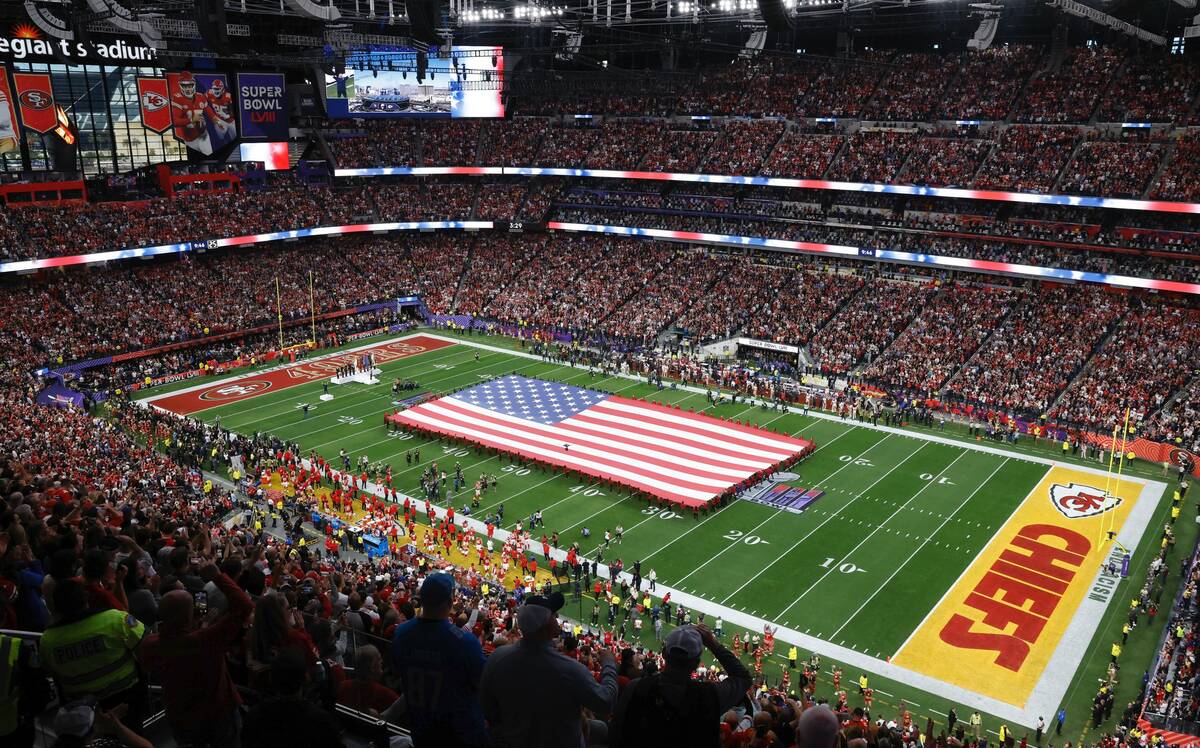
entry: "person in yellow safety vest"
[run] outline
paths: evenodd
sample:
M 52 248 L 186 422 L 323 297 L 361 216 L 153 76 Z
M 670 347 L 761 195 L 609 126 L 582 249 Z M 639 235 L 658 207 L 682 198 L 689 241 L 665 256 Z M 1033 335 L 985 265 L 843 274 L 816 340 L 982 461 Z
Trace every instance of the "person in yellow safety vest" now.
M 1111 663 L 1115 664 L 1120 655 L 1121 655 L 1122 649 L 1120 644 L 1115 641 L 1112 645 L 1110 652 L 1111 654 Z
M 35 716 L 49 703 L 51 696 L 45 676 L 35 664 L 33 644 L 20 638 L 0 634 L 0 745 L 22 748 L 35 744 Z
M 999 734 L 998 732 L 1000 746 L 1004 745 L 1008 737 L 1008 729 L 1006 724 L 1002 724 L 999 729 Z
M 1124 645 L 1127 641 L 1128 636 L 1132 629 L 1127 621 L 1122 628 L 1122 644 Z
M 210 494 L 213 488 L 213 484 L 211 480 L 205 479 L 203 486 L 203 491 L 205 495 Z
M 1181 513 L 1180 506 L 1176 504 L 1172 506 L 1171 511 L 1171 523 L 1173 524 L 1177 520 Z
M 798 660 L 798 648 L 792 645 L 788 650 L 787 657 L 789 665 L 789 669 L 796 669 Z
M 140 733 L 147 709 L 147 685 L 140 672 L 134 654 L 145 633 L 144 625 L 128 612 L 112 609 L 95 613 L 88 609 L 87 590 L 79 580 L 65 579 L 56 585 L 53 598 L 58 617 L 43 633 L 39 649 L 43 665 L 57 683 L 61 699 L 65 703 L 88 697 L 94 698 L 102 709 L 108 710 L 124 704 L 129 707 L 124 721 Z
M 858 680 L 859 690 L 860 688 L 860 694 L 864 694 L 867 689 L 869 684 L 867 676 L 863 672 L 860 676 Z

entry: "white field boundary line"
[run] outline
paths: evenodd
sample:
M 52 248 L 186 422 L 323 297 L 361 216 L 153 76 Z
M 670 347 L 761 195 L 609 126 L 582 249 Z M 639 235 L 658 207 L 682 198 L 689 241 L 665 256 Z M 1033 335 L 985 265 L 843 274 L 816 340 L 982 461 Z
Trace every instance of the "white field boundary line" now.
M 1045 457 L 1009 451 L 999 448 L 899 428 L 849 420 L 811 408 L 806 416 L 881 432 L 999 456 L 1015 460 L 1054 466 L 1060 466 L 1104 477 L 1108 473 L 1100 468 L 1055 460 Z M 309 363 L 327 358 L 356 352 L 415 337 L 425 337 L 532 360 L 543 361 L 542 357 L 526 352 L 469 340 L 419 330 L 413 333 L 341 351 L 307 359 L 303 363 Z M 239 374 L 146 398 L 141 398 L 137 402 L 148 403 L 172 395 L 185 393 L 295 365 L 302 365 L 297 363 L 260 370 L 250 374 Z M 618 372 L 610 374 L 605 378 L 621 378 L 635 383 L 648 384 L 642 377 Z M 676 383 L 676 389 L 704 395 L 705 390 L 692 385 Z M 799 414 L 799 409 L 792 405 L 789 412 Z M 565 365 L 569 368 L 578 368 L 586 372 L 588 367 L 573 367 Z M 633 386 L 632 384 L 614 392 L 620 392 Z M 747 402 L 760 402 L 748 398 Z
M 951 520 L 954 516 L 976 496 L 1009 461 L 1006 457 L 997 466 L 955 509 L 952 513 L 945 518 L 921 543 L 891 574 L 846 620 L 830 637 L 835 637 L 874 599 Z M 970 561 L 966 566 L 970 567 Z
M 962 451 L 931 480 L 927 481 L 902 504 L 895 509 L 883 522 L 876 523 L 869 533 L 853 548 L 840 558 L 838 565 L 845 562 L 869 540 L 873 537 L 914 500 L 937 482 L 939 478 L 943 477 L 950 468 L 966 455 L 967 451 Z M 813 582 L 786 608 L 775 617 L 781 619 L 836 569 L 832 564 L 824 573 Z M 926 445 L 922 444 L 919 448 L 870 485 L 853 499 L 842 507 L 844 510 L 864 495 L 877 484 L 918 453 Z M 824 524 L 841 512 L 839 511 L 822 522 Z
M 465 355 L 470 356 L 469 352 L 459 350 L 457 351 L 452 347 L 446 347 L 425 353 L 436 354 L 444 352 L 451 355 L 444 358 L 439 357 L 437 361 L 443 361 L 452 358 L 456 355 Z M 279 403 L 272 401 L 272 402 L 245 408 L 240 410 L 238 414 L 245 413 L 251 413 L 263 409 L 276 407 Z M 412 365 L 421 364 L 428 365 L 434 358 L 418 359 L 419 356 L 425 354 L 418 354 L 409 357 Z M 401 364 L 396 371 L 407 368 L 409 364 Z M 276 390 L 274 394 L 287 393 L 287 389 Z M 258 399 L 258 397 L 236 402 L 250 402 Z M 322 381 L 318 379 L 313 379 L 308 383 L 312 383 Z M 178 391 L 167 394 L 175 395 Z M 457 367 L 457 363 L 451 365 Z M 289 396 L 295 397 L 295 393 Z M 264 391 L 263 395 L 269 394 Z M 280 397 L 281 401 L 286 398 Z M 404 359 L 400 359 L 397 361 L 404 361 Z M 257 421 L 249 421 L 252 423 Z
M 260 375 L 284 369 L 311 364 L 332 358 L 381 347 L 390 343 L 423 336 L 438 339 L 448 343 L 452 339 L 439 335 L 424 335 L 420 333 L 416 333 L 380 340 L 355 347 L 306 358 L 302 361 L 290 362 L 246 373 L 235 374 L 220 379 L 207 381 L 188 387 L 161 393 L 144 398 L 139 398 L 137 402 L 152 403 L 163 398 L 209 388 L 214 385 Z M 416 356 L 432 351 L 423 351 L 412 355 Z

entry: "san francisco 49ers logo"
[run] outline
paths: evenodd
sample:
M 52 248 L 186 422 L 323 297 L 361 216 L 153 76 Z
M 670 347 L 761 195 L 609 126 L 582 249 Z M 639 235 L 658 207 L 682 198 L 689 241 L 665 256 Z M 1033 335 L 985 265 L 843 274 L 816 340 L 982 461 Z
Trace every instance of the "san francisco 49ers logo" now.
M 253 380 L 249 381 L 232 383 L 211 389 L 201 394 L 200 399 L 207 401 L 216 401 L 240 399 L 266 391 L 272 386 L 271 382 L 266 380 Z
M 23 105 L 34 110 L 42 110 L 47 109 L 52 105 L 53 101 L 51 97 L 45 92 L 37 90 L 28 90 L 21 93 L 19 97 Z
M 161 110 L 168 105 L 168 100 L 163 96 L 155 92 L 146 91 L 141 97 L 141 103 L 144 110 L 148 112 L 153 112 Z
M 1118 497 L 1105 494 L 1105 491 L 1089 486 L 1072 483 L 1064 485 L 1055 483 L 1050 488 L 1050 498 L 1056 509 L 1068 519 L 1079 519 L 1098 515 L 1115 508 L 1123 501 Z

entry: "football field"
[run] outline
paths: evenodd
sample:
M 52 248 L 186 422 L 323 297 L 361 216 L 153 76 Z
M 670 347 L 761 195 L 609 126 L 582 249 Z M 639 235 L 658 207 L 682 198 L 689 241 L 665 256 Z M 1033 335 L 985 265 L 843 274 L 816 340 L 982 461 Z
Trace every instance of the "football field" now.
M 842 664 L 851 686 L 861 671 L 873 674 L 882 692 L 917 703 L 960 704 L 1026 727 L 1054 713 L 1093 643 L 1098 626 L 1128 599 L 1105 564 L 1155 546 L 1164 484 L 1138 476 L 1109 484 L 1100 469 L 939 435 L 861 424 L 822 413 L 781 413 L 741 402 L 710 407 L 703 392 L 683 387 L 660 389 L 631 377 L 602 375 L 541 360 L 512 347 L 511 341 L 424 333 L 361 343 L 357 348 L 374 352 L 382 372 L 379 384 L 330 386 L 331 401 L 320 401 L 323 383 L 351 354 L 331 354 L 282 367 L 149 394 L 143 402 L 244 433 L 271 432 L 335 463 L 340 449 L 392 467 L 393 487 L 416 497 L 420 472 L 432 459 L 448 470 L 461 462 L 468 486 L 453 499 L 458 509 L 470 501 L 474 480 L 482 473 L 499 476 L 499 490 L 486 494 L 474 520 L 504 504 L 506 529 L 539 510 L 564 547 L 576 541 L 590 558 L 606 531 L 623 525 L 623 539 L 604 554 L 658 573 L 658 594 L 744 630 L 779 626 L 779 639 Z M 442 394 L 512 374 L 637 398 L 753 424 L 815 444 L 815 451 L 747 496 L 695 517 L 690 509 L 652 506 L 623 489 L 572 478 L 539 465 L 385 427 L 384 416 L 396 409 L 391 383 L 396 378 L 416 380 L 418 393 Z M 421 465 L 405 465 L 405 452 L 420 448 Z M 806 496 L 802 509 L 771 497 Z

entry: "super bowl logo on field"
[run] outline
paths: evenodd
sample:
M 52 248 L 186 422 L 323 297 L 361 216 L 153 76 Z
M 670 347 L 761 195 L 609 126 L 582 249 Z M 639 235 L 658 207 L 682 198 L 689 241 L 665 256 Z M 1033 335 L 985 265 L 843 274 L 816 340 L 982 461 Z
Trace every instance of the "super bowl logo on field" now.
M 1049 493 L 1052 504 L 1066 519 L 1079 519 L 1098 515 L 1115 508 L 1122 503 L 1119 497 L 1108 495 L 1103 490 L 1088 486 L 1074 483 L 1063 484 L 1055 483 L 1050 486 Z
M 240 399 L 263 392 L 272 386 L 270 381 L 264 380 L 254 380 L 250 381 L 230 383 L 207 391 L 200 395 L 200 399 L 208 401 L 214 401 Z

